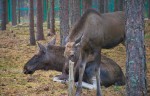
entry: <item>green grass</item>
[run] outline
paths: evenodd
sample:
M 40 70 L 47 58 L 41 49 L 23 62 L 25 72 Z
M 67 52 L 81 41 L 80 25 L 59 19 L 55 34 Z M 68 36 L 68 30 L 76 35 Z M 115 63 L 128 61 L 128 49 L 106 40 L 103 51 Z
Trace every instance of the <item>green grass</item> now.
M 145 39 L 150 39 L 150 34 L 145 34 Z

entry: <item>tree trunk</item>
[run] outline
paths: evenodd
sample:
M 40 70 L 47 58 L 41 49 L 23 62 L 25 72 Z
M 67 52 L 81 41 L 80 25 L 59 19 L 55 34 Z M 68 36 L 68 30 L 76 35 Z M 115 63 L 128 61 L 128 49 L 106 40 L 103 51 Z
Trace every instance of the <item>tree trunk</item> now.
M 2 22 L 1 27 L 2 25 L 1 30 L 6 30 L 6 21 L 7 23 L 6 18 L 7 18 L 6 15 L 7 10 L 6 9 L 7 5 L 6 7 L 7 3 L 6 0 L 2 0 L 1 3 L 2 3 L 1 7 L 2 5 L 2 16 L 1 16 L 2 18 Z
M 108 0 L 104 0 L 104 13 L 107 13 L 108 11 Z
M 64 46 L 66 44 L 65 40 L 69 33 L 69 0 L 60 0 L 60 32 L 61 46 Z
M 100 0 L 100 13 L 104 13 L 104 0 Z
M 50 0 L 50 33 L 49 31 L 48 36 L 55 35 L 55 9 L 54 11 L 55 5 L 55 1 L 54 0 Z
M 20 23 L 20 4 L 21 0 L 18 0 L 18 23 Z
M 29 24 L 30 38 L 30 45 L 36 45 L 35 39 L 34 28 L 34 5 L 33 4 L 34 0 L 29 0 L 29 17 L 30 21 L 29 19 Z
M 47 0 L 47 29 L 50 29 L 50 11 L 49 4 L 49 0 Z
M 114 4 L 115 2 L 114 6 L 115 4 L 115 6 L 114 10 L 117 11 L 123 11 L 124 7 L 124 0 L 115 0 Z
M 150 20 L 150 0 L 148 0 L 149 7 L 148 10 L 148 17 Z
M 47 29 L 50 29 L 50 11 L 48 9 L 47 16 Z
M 9 20 L 8 17 L 9 19 L 8 14 L 8 0 L 6 0 L 6 24 L 10 23 L 9 22 Z
M 118 0 L 114 0 L 114 11 L 118 11 Z
M 17 25 L 17 21 L 16 8 L 16 0 L 12 0 L 12 26 L 13 26 Z
M 44 40 L 43 26 L 43 12 L 42 3 L 43 5 L 42 0 L 37 0 L 37 26 L 36 39 L 39 40 Z
M 126 79 L 127 77 L 126 84 L 126 95 L 129 96 L 147 96 L 147 92 L 146 88 L 147 84 L 146 79 L 146 62 L 145 53 L 144 36 L 144 0 L 126 0 L 125 5 L 126 21 L 126 50 L 127 54 L 126 67 Z
M 70 11 L 71 9 L 70 13 L 71 17 L 70 15 L 71 19 L 71 26 L 77 21 L 79 20 L 80 16 L 80 0 L 70 0 Z
M 82 8 L 83 13 L 88 9 L 92 7 L 92 0 L 82 0 L 83 10 Z
M 119 0 L 118 3 L 118 9 L 119 11 L 123 11 L 124 4 L 124 0 Z

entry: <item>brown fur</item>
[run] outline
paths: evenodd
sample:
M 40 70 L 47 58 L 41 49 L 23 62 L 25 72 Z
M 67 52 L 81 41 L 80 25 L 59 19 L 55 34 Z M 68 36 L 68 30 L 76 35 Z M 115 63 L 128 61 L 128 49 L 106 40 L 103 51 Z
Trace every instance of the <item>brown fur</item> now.
M 81 18 L 72 28 L 70 33 L 68 37 L 68 41 L 70 41 L 66 44 L 68 45 L 73 42 L 72 46 L 68 48 L 66 47 L 65 53 L 72 53 L 65 57 L 71 57 L 72 54 L 76 46 L 79 43 L 80 56 L 79 61 L 80 66 L 79 79 L 79 83 L 77 87 L 76 96 L 80 95 L 81 91 L 83 75 L 85 69 L 86 63 L 87 65 L 88 58 L 90 54 L 93 54 L 94 58 L 94 62 L 96 62 L 92 64 L 98 64 L 95 66 L 97 66 L 95 70 L 97 82 L 97 94 L 98 96 L 101 95 L 100 88 L 100 84 L 99 79 L 100 81 L 99 73 L 99 69 L 100 67 L 99 62 L 101 62 L 101 58 L 100 60 L 101 54 L 100 55 L 99 50 L 101 53 L 101 49 L 105 48 L 107 49 L 112 48 L 116 46 L 120 43 L 124 41 L 125 37 L 125 18 L 124 13 L 120 11 L 118 12 L 109 13 L 101 14 L 101 15 L 97 12 L 94 10 L 88 10 Z M 66 52 L 68 51 L 73 51 L 71 52 Z
M 63 55 L 65 48 L 65 47 L 50 45 L 47 46 L 47 47 L 40 45 L 41 46 L 39 51 L 41 52 L 37 54 L 32 57 L 24 66 L 24 73 L 27 74 L 32 74 L 37 70 L 47 70 L 45 71 L 51 70 L 55 70 L 61 72 L 63 72 L 62 71 L 64 67 L 65 66 L 64 72 L 66 73 L 62 75 L 59 75 L 59 79 L 60 78 L 64 80 L 68 79 L 69 69 L 69 65 L 67 64 L 66 66 L 65 63 L 65 57 Z M 108 57 L 102 55 L 101 73 L 101 85 L 108 87 L 112 85 L 124 85 L 125 83 L 124 79 L 124 75 L 119 65 L 115 62 L 109 58 L 106 58 Z M 84 73 L 84 77 L 83 81 L 88 83 L 92 83 L 92 78 L 94 75 L 94 71 L 96 66 L 94 65 L 92 61 L 94 60 L 93 55 L 90 55 L 88 58 L 88 63 L 86 69 L 89 69 Z M 79 71 L 79 67 L 77 64 L 77 76 L 76 74 L 75 79 L 76 83 L 78 81 Z M 76 51 L 77 57 L 75 61 L 75 66 L 78 59 L 79 54 L 78 51 Z M 46 50 L 46 51 L 43 50 L 47 49 Z M 48 57 L 47 59 L 45 58 Z M 41 59 L 42 58 L 44 59 Z
M 75 41 L 75 39 L 77 39 L 81 36 L 80 35 L 84 34 L 81 32 L 81 31 L 84 26 L 86 22 L 86 20 L 89 15 L 90 14 L 94 14 L 92 13 L 99 15 L 100 17 L 100 14 L 98 12 L 94 11 L 92 10 L 94 9 L 90 9 L 86 11 L 80 19 L 79 22 L 76 22 L 73 28 L 71 28 L 70 32 L 71 30 L 71 34 L 69 34 L 69 38 L 73 38 L 72 39 L 71 41 Z M 76 37 L 74 36 L 79 36 L 78 38 L 74 38 Z M 80 32 L 82 33 L 79 33 Z

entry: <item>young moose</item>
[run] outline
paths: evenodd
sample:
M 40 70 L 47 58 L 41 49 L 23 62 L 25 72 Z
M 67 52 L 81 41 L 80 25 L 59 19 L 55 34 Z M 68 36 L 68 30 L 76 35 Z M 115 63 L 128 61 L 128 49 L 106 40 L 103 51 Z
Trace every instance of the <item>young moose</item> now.
M 40 44 L 38 44 L 39 46 L 39 52 L 30 59 L 24 66 L 24 73 L 27 74 L 32 74 L 37 70 L 51 70 L 62 71 L 65 63 L 65 58 L 63 54 L 65 49 L 65 47 L 51 45 L 53 44 L 52 42 L 47 46 L 46 47 Z M 119 65 L 115 62 L 109 58 L 106 58 L 108 57 L 102 55 L 101 70 L 100 74 L 101 80 L 101 85 L 108 87 L 114 84 L 119 85 L 125 85 L 125 77 Z M 92 83 L 92 77 L 93 77 L 95 73 L 94 69 L 95 70 L 96 65 L 91 63 L 93 63 L 93 61 L 89 61 L 85 69 L 84 76 L 82 77 L 84 77 L 83 81 L 88 83 Z M 69 68 L 68 70 L 68 65 L 67 65 L 64 70 L 66 74 L 63 74 L 64 79 L 68 79 L 68 74 Z M 79 70 L 78 72 L 79 67 L 77 67 L 77 76 L 76 74 L 75 78 L 76 83 L 78 80 Z M 78 56 L 78 53 L 76 53 L 76 56 Z M 75 62 L 77 61 L 79 60 L 75 60 Z M 76 66 L 76 63 L 75 64 Z
M 87 10 L 80 19 L 72 28 L 69 33 L 70 33 L 67 39 L 68 43 L 66 45 L 65 51 L 64 53 L 66 58 L 69 58 L 73 56 L 74 55 L 74 51 L 78 45 L 80 52 L 80 54 L 78 63 L 80 64 L 79 69 L 79 77 L 78 84 L 76 92 L 76 96 L 80 96 L 82 89 L 82 81 L 85 68 L 86 65 L 88 60 L 89 55 L 91 55 L 91 53 L 94 57 L 93 63 L 91 63 L 96 65 L 95 69 L 97 85 L 97 96 L 101 96 L 100 87 L 100 67 L 102 63 L 98 63 L 101 62 L 101 49 L 105 48 L 106 49 L 112 48 L 116 46 L 120 43 L 124 41 L 125 35 L 125 17 L 123 12 L 117 12 L 100 14 L 96 11 L 91 9 L 89 10 Z

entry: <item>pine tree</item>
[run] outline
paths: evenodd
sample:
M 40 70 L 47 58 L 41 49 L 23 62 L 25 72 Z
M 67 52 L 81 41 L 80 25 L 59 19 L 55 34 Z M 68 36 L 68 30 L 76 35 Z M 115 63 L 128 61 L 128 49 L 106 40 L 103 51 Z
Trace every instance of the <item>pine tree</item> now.
M 12 0 L 12 26 L 13 26 L 17 25 L 17 21 L 16 8 L 16 0 Z
M 2 22 L 1 27 L 2 25 L 1 30 L 6 30 L 6 26 L 7 20 L 5 19 L 7 19 L 6 15 L 7 11 L 6 9 L 7 5 L 6 7 L 7 3 L 6 0 L 2 0 L 1 3 L 2 1 Z
M 125 5 L 125 13 L 127 18 L 126 19 L 126 50 L 127 54 L 126 69 L 126 79 L 127 77 L 126 84 L 126 95 L 129 96 L 147 96 L 146 85 L 147 87 L 146 80 L 146 62 L 145 53 L 144 36 L 144 0 L 126 0 Z
M 79 20 L 80 16 L 80 0 L 70 0 L 70 11 L 71 9 L 70 13 L 71 21 L 71 25 L 72 25 L 77 21 Z
M 88 9 L 92 7 L 92 0 L 82 0 L 83 9 L 82 10 L 83 12 L 81 13 L 83 13 Z
M 34 27 L 34 5 L 33 4 L 34 0 L 29 0 L 29 17 L 30 21 L 29 19 L 29 24 L 30 38 L 30 43 L 31 45 L 35 45 L 36 44 L 35 40 Z
M 44 40 L 43 26 L 43 12 L 42 3 L 43 5 L 42 0 L 37 0 L 37 26 L 36 39 L 39 40 Z
M 104 13 L 104 0 L 100 0 L 100 13 Z
M 60 33 L 61 45 L 65 45 L 66 44 L 65 40 L 69 33 L 69 0 L 60 0 Z

